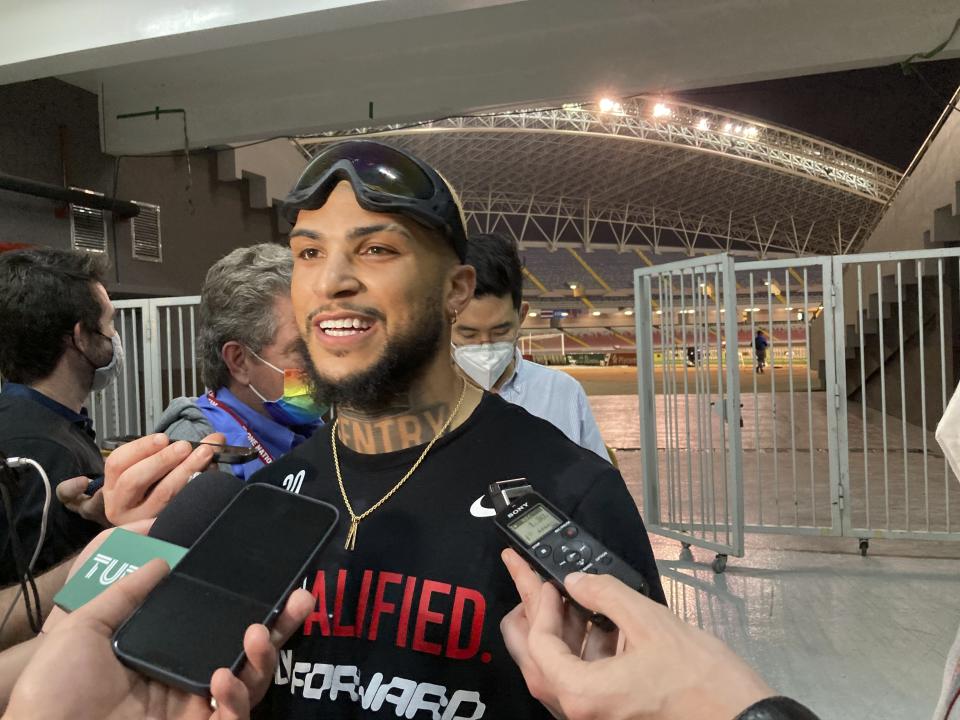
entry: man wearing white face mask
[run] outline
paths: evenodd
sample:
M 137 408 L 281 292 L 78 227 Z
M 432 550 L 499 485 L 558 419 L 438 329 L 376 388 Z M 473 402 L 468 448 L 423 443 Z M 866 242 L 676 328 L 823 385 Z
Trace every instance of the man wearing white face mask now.
M 74 476 L 102 476 L 105 463 L 96 444 L 91 421 L 83 405 L 90 392 L 105 388 L 118 374 L 124 354 L 113 324 L 114 311 L 102 282 L 105 266 L 101 259 L 81 252 L 40 248 L 0 254 L 0 373 L 5 381 L 0 392 L 0 451 L 9 456 L 23 456 L 41 463 L 53 487 Z M 53 493 L 44 536 L 34 569 L 36 575 L 69 557 L 103 528 L 67 510 Z M 22 552 L 31 557 L 40 541 L 45 492 L 40 476 L 31 468 L 21 468 L 12 502 L 13 516 Z M 0 587 L 18 580 L 9 539 L 7 513 L 0 513 Z
M 462 373 L 476 385 L 486 390 L 500 394 L 503 399 L 524 408 L 530 413 L 553 424 L 571 440 L 605 459 L 609 457 L 583 388 L 576 380 L 566 374 L 523 359 L 517 347 L 520 327 L 528 311 L 528 304 L 522 301 L 522 265 L 515 243 L 506 237 L 494 234 L 472 236 L 469 242 L 466 263 L 475 267 L 477 278 L 474 298 L 459 316 L 453 327 L 453 356 Z

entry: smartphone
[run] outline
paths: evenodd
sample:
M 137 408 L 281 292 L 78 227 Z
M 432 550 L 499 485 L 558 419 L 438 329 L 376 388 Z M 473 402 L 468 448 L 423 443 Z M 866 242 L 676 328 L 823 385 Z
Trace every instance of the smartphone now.
M 216 668 L 225 667 L 236 673 L 245 661 L 242 640 L 248 626 L 257 622 L 271 627 L 287 600 L 338 524 L 339 514 L 334 506 L 272 486 L 257 483 L 246 486 L 198 539 L 167 577 L 151 592 L 138 610 L 114 633 L 114 652 L 125 665 L 151 678 L 195 694 L 209 695 L 209 679 Z
M 258 457 L 256 450 L 251 447 L 224 445 L 199 441 L 188 441 L 194 449 L 203 445 L 210 445 L 216 448 L 212 461 L 233 464 L 240 464 L 248 462 Z M 104 439 L 101 444 L 104 454 L 108 454 L 122 445 L 141 438 L 134 434 Z

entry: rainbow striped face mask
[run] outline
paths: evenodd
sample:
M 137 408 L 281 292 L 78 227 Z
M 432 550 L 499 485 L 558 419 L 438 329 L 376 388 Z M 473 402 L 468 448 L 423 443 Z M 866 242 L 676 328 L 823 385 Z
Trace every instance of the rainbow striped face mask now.
M 280 369 L 247 348 L 257 359 L 275 371 L 283 374 L 284 378 L 283 394 L 277 400 L 268 400 L 251 384 L 247 386 L 263 401 L 264 407 L 269 416 L 278 423 L 287 427 L 312 426 L 320 424 L 322 415 L 330 408 L 317 404 L 309 390 L 306 373 L 298 369 Z

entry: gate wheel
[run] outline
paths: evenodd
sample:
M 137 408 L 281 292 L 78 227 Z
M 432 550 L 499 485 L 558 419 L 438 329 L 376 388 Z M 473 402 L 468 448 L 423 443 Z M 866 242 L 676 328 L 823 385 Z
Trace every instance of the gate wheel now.
M 724 572 L 726 568 L 727 562 L 727 554 L 717 554 L 715 558 L 712 563 L 712 568 L 716 574 L 720 574 Z
M 869 539 L 861 538 L 859 544 L 859 548 L 861 556 L 866 557 L 868 552 L 869 544 Z

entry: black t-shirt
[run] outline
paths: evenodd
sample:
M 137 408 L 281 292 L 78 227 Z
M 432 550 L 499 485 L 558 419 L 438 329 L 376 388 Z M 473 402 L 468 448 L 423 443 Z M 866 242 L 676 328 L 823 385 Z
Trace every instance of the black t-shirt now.
M 0 392 L 0 450 L 7 456 L 19 456 L 33 459 L 43 467 L 50 481 L 52 493 L 47 529 L 42 548 L 33 572 L 38 574 L 64 560 L 86 545 L 102 528 L 65 508 L 56 497 L 56 485 L 68 478 L 83 475 L 103 475 L 104 460 L 91 434 L 53 410 L 28 397 Z M 25 562 L 29 562 L 39 538 L 45 492 L 41 478 L 33 468 L 18 468 L 19 483 L 13 501 L 15 521 Z M 0 586 L 10 585 L 18 581 L 9 540 L 8 518 L 0 505 Z
M 315 611 L 282 651 L 274 683 L 255 715 L 259 718 L 394 718 L 459 720 L 549 718 L 549 714 L 527 691 L 521 675 L 506 651 L 499 628 L 500 621 L 520 600 L 499 556 L 506 543 L 489 517 L 478 506 L 491 482 L 521 477 L 647 577 L 655 599 L 665 602 L 650 543 L 635 504 L 617 470 L 590 451 L 577 446 L 552 425 L 489 393 L 465 423 L 437 442 L 408 483 L 360 525 L 354 552 L 343 548 L 349 524 L 335 474 L 327 428 L 288 455 L 255 474 L 251 480 L 275 484 L 328 502 L 341 509 L 341 525 L 302 585 L 318 598 Z M 378 455 L 361 455 L 337 444 L 344 484 L 355 512 L 361 513 L 382 497 L 414 463 L 424 446 Z

